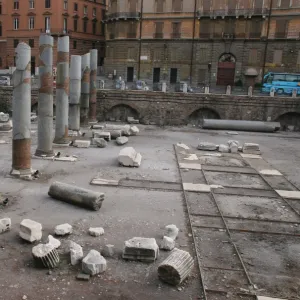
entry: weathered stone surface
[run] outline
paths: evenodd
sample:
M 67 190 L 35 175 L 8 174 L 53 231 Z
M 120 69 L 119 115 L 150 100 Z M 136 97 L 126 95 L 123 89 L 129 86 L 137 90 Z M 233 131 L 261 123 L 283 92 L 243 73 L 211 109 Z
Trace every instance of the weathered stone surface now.
M 122 134 L 122 135 L 126 136 L 130 136 L 131 132 L 130 134 L 130 125 L 118 125 L 110 124 L 106 124 L 105 126 L 106 130 L 110 131 L 113 130 L 121 130 Z
M 204 142 L 200 142 L 197 148 L 198 150 L 209 151 L 213 151 L 217 150 L 217 145 L 213 144 L 214 143 Z
M 41 240 L 42 236 L 42 225 L 39 223 L 29 219 L 24 219 L 20 224 L 20 229 L 19 234 L 21 238 L 27 241 L 32 243 L 33 242 Z
M 169 251 L 173 250 L 175 247 L 175 243 L 174 239 L 173 239 L 170 237 L 164 236 L 160 246 L 160 250 L 161 249 Z
M 224 153 L 228 153 L 229 151 L 229 146 L 222 144 L 220 144 L 219 147 L 219 152 Z
M 74 147 L 81 148 L 88 148 L 90 147 L 90 143 L 92 143 L 88 140 L 75 140 L 73 144 Z
M 56 267 L 59 263 L 60 259 L 59 260 L 59 255 L 54 245 L 50 244 L 40 244 L 32 248 L 32 254 L 34 258 L 34 259 L 38 265 L 42 265 L 46 268 L 52 268 Z
M 105 259 L 99 252 L 95 250 L 91 250 L 85 258 L 83 259 L 82 264 L 82 271 L 87 274 L 92 275 L 92 276 L 97 274 L 102 273 L 106 270 L 107 264 Z
M 107 141 L 111 141 L 111 136 L 110 132 L 100 131 L 93 131 L 93 134 L 94 138 L 102 138 L 106 140 Z
M 76 277 L 77 280 L 84 281 L 89 281 L 90 277 L 90 275 L 82 273 L 79 273 Z
M 201 170 L 202 168 L 201 164 L 197 163 L 179 163 L 180 170 L 181 169 L 186 169 Z
M 239 146 L 239 142 L 238 141 L 230 140 L 229 142 L 228 140 L 228 145 L 231 153 L 238 153 L 239 149 L 238 151 Z
M 9 121 L 4 123 L 0 123 L 0 131 L 10 131 L 12 128 L 12 122 L 10 119 Z
M 123 145 L 127 143 L 128 143 L 129 140 L 128 137 L 124 136 L 120 137 L 119 136 L 116 140 L 117 145 Z
M 157 258 L 159 254 L 159 248 L 154 238 L 144 238 L 136 237 L 134 238 L 129 240 L 125 242 L 125 246 L 123 252 L 123 258 L 125 259 L 143 261 L 150 262 L 154 262 Z
M 264 175 L 281 176 L 282 176 L 282 172 L 281 174 L 278 170 L 274 169 L 264 169 L 258 172 L 261 174 Z
M 175 241 L 178 235 L 179 231 L 179 230 L 176 225 L 172 224 L 173 225 L 168 225 L 165 227 L 166 231 L 165 236 L 170 238 Z
M 83 256 L 83 251 L 82 247 L 78 244 L 72 241 L 71 240 L 69 245 L 70 247 L 70 253 L 71 263 L 72 265 L 76 265 L 82 260 Z
M 9 114 L 8 114 L 1 112 L 0 113 L 0 123 L 5 123 L 9 121 Z
M 2 218 L 4 219 L 0 219 L 0 233 L 2 233 L 10 230 L 11 228 L 11 219 L 9 218 Z
M 94 228 L 90 227 L 92 228 L 89 228 L 89 233 L 91 236 L 98 237 L 102 235 L 104 235 L 104 229 L 102 227 Z
M 134 126 L 130 127 L 130 134 L 134 136 L 138 134 L 139 132 L 139 130 L 137 126 Z
M 120 130 L 111 130 L 110 132 L 111 136 L 111 140 L 112 138 L 113 140 L 117 139 L 117 138 L 122 136 L 122 131 Z
M 103 250 L 102 251 L 102 255 L 105 257 L 113 257 L 115 252 L 114 247 L 114 245 L 108 244 L 109 245 L 105 245 Z
M 107 145 L 107 141 L 105 139 L 101 138 L 94 138 L 93 140 L 93 144 L 97 146 L 99 148 L 105 148 Z
M 168 283 L 172 285 L 177 285 L 184 281 L 189 274 L 192 270 L 194 266 L 194 260 L 188 252 L 175 248 L 171 253 L 169 257 L 164 261 L 161 264 L 158 268 L 158 275 L 161 280 Z
M 241 146 L 240 145 L 239 141 L 235 140 L 230 140 L 227 142 L 230 147 L 230 144 L 234 144 L 233 143 L 237 145 L 237 146 Z
M 67 235 L 72 233 L 73 229 L 71 225 L 67 223 L 59 225 L 57 225 L 54 230 L 56 235 L 61 236 Z
M 196 192 L 209 192 L 211 191 L 211 187 L 209 185 L 205 184 L 201 184 L 187 183 L 183 183 L 183 189 L 187 191 Z
M 249 143 L 245 143 L 243 146 L 242 152 L 246 154 L 250 154 L 259 155 L 261 153 L 260 150 L 259 144 Z
M 48 243 L 46 244 L 50 244 L 54 246 L 55 249 L 56 247 L 56 249 L 60 247 L 61 246 L 61 242 L 57 239 L 56 239 L 51 235 L 49 235 L 48 238 Z
M 134 148 L 130 147 L 125 147 L 127 148 L 124 148 L 120 151 L 118 159 L 120 164 L 120 165 L 130 167 L 139 167 L 141 163 L 142 157 L 140 153 L 136 152 Z

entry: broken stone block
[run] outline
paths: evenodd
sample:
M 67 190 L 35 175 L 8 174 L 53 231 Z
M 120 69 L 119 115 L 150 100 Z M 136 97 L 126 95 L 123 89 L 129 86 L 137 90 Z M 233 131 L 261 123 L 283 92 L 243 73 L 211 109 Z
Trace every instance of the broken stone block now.
M 219 152 L 224 153 L 229 153 L 229 146 L 222 144 L 220 144 L 219 147 Z
M 89 233 L 91 236 L 98 237 L 102 235 L 104 235 L 104 229 L 102 227 L 94 228 L 90 227 L 92 228 L 89 228 Z
M 92 126 L 92 130 L 93 129 L 103 130 L 104 129 L 104 125 L 93 124 Z
M 103 250 L 102 251 L 102 255 L 105 257 L 113 257 L 115 252 L 114 247 L 114 245 L 107 244 L 109 245 L 105 245 Z
M 9 121 L 4 123 L 0 123 L 0 131 L 10 131 L 12 128 L 12 122 L 10 119 Z
M 92 143 L 88 140 L 75 140 L 73 144 L 74 147 L 81 148 L 88 148 L 90 147 L 90 143 Z
M 54 268 L 59 264 L 60 258 L 59 260 L 59 255 L 54 245 L 50 244 L 40 244 L 32 248 L 32 254 L 37 265 L 43 266 L 46 268 Z
M 93 144 L 97 146 L 99 148 L 105 148 L 107 145 L 107 141 L 105 139 L 101 138 L 94 138 L 93 140 Z
M 91 250 L 85 258 L 83 259 L 82 264 L 82 271 L 87 274 L 92 275 L 92 276 L 97 274 L 102 273 L 106 270 L 107 264 L 105 259 L 99 252 L 95 250 Z
M 230 140 L 226 143 L 230 146 L 230 144 L 237 144 L 235 145 L 240 146 L 239 141 L 234 140 Z
M 111 141 L 111 136 L 110 132 L 100 131 L 93 131 L 93 134 L 94 138 L 102 138 L 106 140 L 107 141 Z
M 11 228 L 11 219 L 9 218 L 2 218 L 4 219 L 0 219 L 0 233 L 2 233 L 10 230 Z
M 5 123 L 9 121 L 9 114 L 8 114 L 1 112 L 0 113 L 0 123 Z
M 139 130 L 137 126 L 134 126 L 130 127 L 130 133 L 132 136 L 136 136 L 139 132 Z
M 122 136 L 122 131 L 120 130 L 112 130 L 110 131 L 111 137 L 111 139 L 115 140 L 116 139 Z
M 245 143 L 243 146 L 242 152 L 246 154 L 250 154 L 259 155 L 261 153 L 260 150 L 259 144 L 249 143 Z
M 72 233 L 73 229 L 71 225 L 67 223 L 59 225 L 56 226 L 54 231 L 55 233 L 55 235 L 61 236 L 68 235 Z
M 120 165 L 128 167 L 139 167 L 141 163 L 142 157 L 140 153 L 136 152 L 134 148 L 130 147 L 126 147 L 121 150 L 119 154 L 118 160 L 120 164 Z
M 178 285 L 184 281 L 191 272 L 194 266 L 194 260 L 188 252 L 175 248 L 171 253 L 169 257 L 164 261 L 161 264 L 158 268 L 158 277 L 163 281 L 174 286 Z
M 33 242 L 41 240 L 42 236 L 42 225 L 39 223 L 29 219 L 24 219 L 20 224 L 20 229 L 19 234 L 21 238 L 27 241 L 32 243 Z
M 135 260 L 149 262 L 154 262 L 157 258 L 159 254 L 159 248 L 154 238 L 144 238 L 136 237 L 125 242 L 125 246 L 123 252 L 123 258 L 126 259 L 131 260 Z
M 73 266 L 76 265 L 82 260 L 83 256 L 83 251 L 82 247 L 78 244 L 72 241 L 70 241 L 70 253 L 71 263 Z
M 178 235 L 179 231 L 179 230 L 176 225 L 172 224 L 173 225 L 168 225 L 165 227 L 166 231 L 165 236 L 169 237 L 170 238 L 174 241 L 175 241 Z
M 60 247 L 61 246 L 61 242 L 57 239 L 56 239 L 51 235 L 48 236 L 48 240 L 47 244 L 50 244 L 54 246 L 55 249 L 56 247 L 56 249 Z
M 106 130 L 110 131 L 113 130 L 121 130 L 122 134 L 122 135 L 126 136 L 130 136 L 130 125 L 120 125 L 106 124 L 105 126 Z
M 128 143 L 129 140 L 128 137 L 124 136 L 120 137 L 119 136 L 116 140 L 117 145 L 123 145 L 127 143 Z
M 127 120 L 129 124 L 139 124 L 139 120 L 135 119 L 133 118 L 135 117 L 128 117 Z
M 160 250 L 161 249 L 169 251 L 173 250 L 175 247 L 175 242 L 172 238 L 165 236 L 164 236 L 160 246 Z
M 200 142 L 197 148 L 198 150 L 209 151 L 213 151 L 217 150 L 217 145 L 213 144 L 214 143 L 204 142 Z
M 230 140 L 229 142 L 228 140 L 229 149 L 231 153 L 238 153 L 239 149 L 238 151 L 239 146 L 239 142 L 237 141 Z

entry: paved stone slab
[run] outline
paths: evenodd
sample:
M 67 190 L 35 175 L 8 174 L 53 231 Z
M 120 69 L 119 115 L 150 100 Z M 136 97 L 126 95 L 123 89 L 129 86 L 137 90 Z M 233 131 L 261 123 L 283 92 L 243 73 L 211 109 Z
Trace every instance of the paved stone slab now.
M 42 225 L 39 223 L 29 219 L 24 219 L 20 224 L 20 229 L 19 234 L 21 238 L 27 241 L 32 243 L 33 242 L 41 240 L 42 236 Z
M 257 300 L 286 300 L 288 299 L 274 298 L 262 296 L 257 296 Z
M 186 145 L 182 143 L 177 143 L 177 146 L 182 148 L 186 150 L 189 150 L 191 148 Z
M 107 266 L 106 260 L 105 259 L 99 252 L 95 250 L 91 250 L 85 258 L 83 259 L 82 264 L 82 271 L 87 274 L 92 275 L 92 276 L 97 274 L 102 273 L 106 270 Z
M 259 144 L 251 143 L 244 143 L 243 147 L 242 152 L 246 154 L 250 154 L 259 155 L 260 153 L 260 149 Z
M 10 230 L 11 228 L 11 219 L 9 218 L 2 218 L 4 219 L 0 219 L 0 233 L 2 233 Z
M 59 225 L 56 226 L 54 231 L 56 235 L 61 236 L 67 235 L 72 233 L 73 229 L 71 225 L 67 223 Z
M 203 152 L 203 154 L 202 152 L 200 156 L 198 153 L 198 157 L 204 156 L 217 157 L 222 157 L 222 154 L 218 153 L 211 153 Z
M 111 180 L 95 177 L 97 178 L 92 179 L 91 184 L 92 185 L 113 185 L 117 186 L 119 183 L 119 181 L 115 180 Z
M 211 191 L 211 187 L 209 185 L 203 184 L 184 183 L 183 182 L 183 186 L 184 190 L 194 192 L 209 192 Z
M 240 153 L 240 154 L 243 158 L 258 159 L 262 159 L 261 155 L 249 154 Z
M 83 251 L 82 247 L 78 244 L 72 241 L 70 241 L 70 253 L 71 263 L 72 265 L 76 265 L 82 260 L 83 256 Z
M 89 148 L 91 143 L 89 140 L 75 140 L 73 144 L 74 147 L 81 148 Z
M 200 170 L 202 169 L 201 164 L 189 163 L 179 163 L 180 170 L 181 169 L 189 169 L 196 170 Z
M 104 235 L 104 229 L 102 227 L 92 228 L 93 227 L 89 228 L 89 233 L 91 236 L 98 237 L 102 235 Z
M 266 170 L 261 170 L 259 173 L 263 175 L 271 175 L 278 176 L 282 176 L 282 175 L 278 170 L 272 169 L 269 170 L 265 169 Z
M 276 190 L 277 193 L 282 197 L 288 199 L 293 199 L 300 200 L 300 191 L 290 191 L 280 190 Z

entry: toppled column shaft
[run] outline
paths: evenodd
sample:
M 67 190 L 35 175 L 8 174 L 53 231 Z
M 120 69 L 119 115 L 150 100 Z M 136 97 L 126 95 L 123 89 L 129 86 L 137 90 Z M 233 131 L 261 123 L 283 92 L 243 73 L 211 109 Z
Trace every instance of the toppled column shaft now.
M 62 183 L 58 182 L 54 182 L 50 187 L 48 194 L 51 197 L 65 202 L 84 207 L 91 209 L 96 211 L 100 209 L 104 198 L 104 194 L 81 188 L 67 184 Z
M 80 102 L 81 110 L 80 115 L 81 121 L 81 125 L 83 126 L 87 126 L 88 124 L 89 103 L 90 91 L 90 53 L 88 53 L 82 56 L 82 58 L 81 71 L 82 69 L 81 76 L 82 74 L 81 83 L 81 98 Z
M 47 156 L 54 156 L 52 145 L 53 139 L 53 37 L 49 35 L 41 35 L 39 41 L 39 85 L 38 108 L 38 144 L 37 149 L 35 155 L 38 156 L 46 155 Z
M 70 76 L 70 89 L 69 112 L 69 128 L 70 130 L 79 131 L 80 129 L 80 105 L 81 83 L 81 56 L 76 55 L 72 55 L 71 57 Z
M 89 117 L 91 121 L 96 121 L 96 112 L 97 92 L 97 70 L 98 54 L 98 50 L 93 48 L 90 52 L 90 70 L 91 68 L 90 75 L 90 92 Z
M 68 111 L 69 105 L 68 101 L 69 91 L 69 38 L 68 36 L 58 37 L 58 47 L 57 66 L 56 89 L 56 122 L 54 143 L 59 144 L 69 144 L 68 133 Z
M 13 75 L 13 127 L 12 158 L 12 175 L 31 175 L 31 134 L 31 122 L 30 117 L 31 113 L 31 48 L 25 43 L 20 43 L 15 50 L 16 54 L 16 69 Z

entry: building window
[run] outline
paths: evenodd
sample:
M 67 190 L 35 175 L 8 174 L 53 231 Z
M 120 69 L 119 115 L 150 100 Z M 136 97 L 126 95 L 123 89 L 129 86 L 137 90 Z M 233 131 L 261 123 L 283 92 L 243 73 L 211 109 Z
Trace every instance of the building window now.
M 35 20 L 34 17 L 29 17 L 29 29 L 34 29 L 35 25 L 35 21 L 34 23 Z
M 19 1 L 14 1 L 13 6 L 15 10 L 18 10 L 19 8 Z
M 156 22 L 154 23 L 155 27 L 155 31 L 154 38 L 163 38 L 164 34 L 163 33 L 164 23 L 162 22 Z
M 78 3 L 74 3 L 74 11 L 77 12 L 78 10 Z
M 13 41 L 14 45 L 14 48 L 18 48 L 17 47 L 19 43 L 19 40 L 18 39 L 14 39 Z
M 96 8 L 93 8 L 93 17 L 96 17 Z
M 105 23 L 101 23 L 101 35 L 104 36 L 105 34 Z
M 19 19 L 18 18 L 14 18 L 14 30 L 18 30 L 19 28 Z
M 0 67 L 2 67 L 2 58 L 0 56 Z
M 78 20 L 76 19 L 74 19 L 74 23 L 73 26 L 74 24 L 73 28 L 74 27 L 73 29 L 76 33 L 78 29 Z
M 287 34 L 288 22 L 290 21 L 282 19 L 278 19 L 277 21 L 276 19 L 276 24 L 275 37 L 278 38 L 286 38 Z
M 67 26 L 68 28 L 67 23 L 67 18 L 64 18 L 63 21 L 63 28 L 64 32 L 67 32 Z
M 182 5 L 183 1 L 181 0 L 173 0 L 172 5 L 173 12 L 181 12 L 182 10 Z
M 2 14 L 2 3 L 0 3 L 0 14 Z
M 97 26 L 97 22 L 93 22 L 92 27 L 93 34 L 96 35 L 96 33 L 97 29 L 96 31 Z
M 67 10 L 68 6 L 68 1 L 66 0 L 64 0 L 64 10 Z
M 136 38 L 137 32 L 137 23 L 135 22 L 130 22 L 132 23 L 128 23 L 127 39 L 128 38 Z
M 29 46 L 32 48 L 34 48 L 34 39 L 29 39 Z
M 0 36 L 2 36 L 2 22 L 0 22 Z
M 258 50 L 256 49 L 250 49 L 249 54 L 249 65 L 254 65 L 254 67 L 257 63 L 258 54 Z
M 34 9 L 34 0 L 29 0 L 29 9 Z
M 281 65 L 282 63 L 282 57 L 283 51 L 281 50 L 274 50 L 273 63 L 277 65 Z
M 73 43 L 73 49 L 77 49 L 77 41 L 74 40 Z
M 250 38 L 260 38 L 261 36 L 262 26 L 262 22 L 259 20 L 252 20 L 251 23 L 251 25 Z
M 45 0 L 45 8 L 51 8 L 51 0 Z
M 291 1 L 289 0 L 280 0 L 280 8 L 286 8 L 284 9 L 290 8 Z
M 84 15 L 87 15 L 88 11 L 88 10 L 87 6 L 84 6 Z
M 46 33 L 50 32 L 50 17 L 45 17 L 45 29 Z
M 87 31 L 87 20 L 84 20 L 83 23 L 83 32 L 86 33 Z
M 92 42 L 92 49 L 96 49 L 96 43 L 94 42 Z
M 157 13 L 161 13 L 164 12 L 164 5 L 165 1 L 163 0 L 156 0 L 156 11 Z
M 208 19 L 204 19 L 202 20 L 201 18 L 200 24 L 199 37 L 202 38 L 210 38 L 211 32 L 213 27 L 212 26 L 212 21 Z
M 172 25 L 172 38 L 180 38 L 181 36 L 181 23 L 179 22 L 173 22 Z

